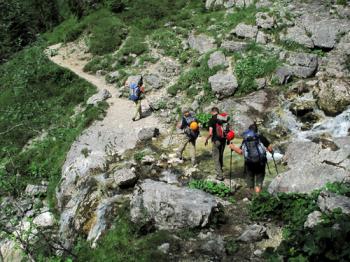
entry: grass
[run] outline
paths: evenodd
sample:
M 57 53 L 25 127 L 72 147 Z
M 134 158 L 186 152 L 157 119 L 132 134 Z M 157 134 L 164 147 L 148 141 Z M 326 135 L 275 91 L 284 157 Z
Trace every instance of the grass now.
M 48 60 L 40 46 L 36 46 L 25 50 L 18 54 L 9 62 L 0 66 L 0 82 L 2 83 L 0 97 L 0 109 L 1 113 L 0 122 L 0 153 L 1 163 L 0 174 L 1 178 L 0 187 L 1 195 L 11 194 L 18 195 L 28 183 L 37 183 L 43 180 L 50 180 L 55 184 L 60 176 L 61 168 L 68 150 L 75 139 L 88 125 L 103 113 L 105 106 L 97 107 L 87 107 L 84 112 L 72 118 L 75 106 L 84 102 L 95 92 L 95 88 L 72 73 L 57 66 Z M 26 150 L 21 149 L 27 142 L 41 134 L 45 129 L 48 134 L 43 140 L 37 142 Z M 50 186 L 52 191 L 54 186 Z

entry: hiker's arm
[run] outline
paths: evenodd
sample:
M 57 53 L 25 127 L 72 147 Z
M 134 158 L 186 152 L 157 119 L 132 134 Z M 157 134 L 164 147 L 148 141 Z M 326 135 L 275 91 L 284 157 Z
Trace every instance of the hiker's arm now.
M 229 147 L 230 149 L 238 154 L 242 155 L 243 153 L 242 149 L 234 144 L 233 143 L 229 145 Z
M 211 127 L 209 127 L 209 133 L 206 139 L 205 144 L 206 145 L 207 145 L 210 138 L 212 137 L 213 133 L 213 128 Z
M 145 88 L 146 87 L 142 86 L 140 88 L 141 93 L 145 93 Z
M 268 139 L 267 140 L 265 136 L 261 135 L 260 134 L 260 139 L 263 144 L 270 153 L 274 152 L 273 151 L 272 145 L 271 144 L 269 140 Z

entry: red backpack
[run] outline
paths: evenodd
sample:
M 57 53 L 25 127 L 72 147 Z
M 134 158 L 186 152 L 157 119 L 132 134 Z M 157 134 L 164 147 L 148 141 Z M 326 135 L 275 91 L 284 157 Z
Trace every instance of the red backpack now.
M 230 117 L 227 113 L 222 113 L 217 115 L 216 130 L 216 135 L 221 139 L 226 139 L 227 134 L 231 131 L 229 123 Z

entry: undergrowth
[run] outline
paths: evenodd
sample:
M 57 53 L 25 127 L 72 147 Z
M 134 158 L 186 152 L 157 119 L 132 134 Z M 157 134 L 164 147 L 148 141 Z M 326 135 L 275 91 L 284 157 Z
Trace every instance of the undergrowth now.
M 191 180 L 188 185 L 190 188 L 203 190 L 204 191 L 208 193 L 216 195 L 221 197 L 225 197 L 229 195 L 230 193 L 230 188 L 226 186 L 223 182 L 219 183 L 207 180 Z

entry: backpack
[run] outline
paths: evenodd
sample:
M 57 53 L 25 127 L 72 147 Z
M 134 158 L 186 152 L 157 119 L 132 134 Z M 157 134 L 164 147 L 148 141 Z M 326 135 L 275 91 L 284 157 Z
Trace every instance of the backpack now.
M 131 85 L 130 83 L 130 92 L 129 99 L 135 102 L 135 101 L 139 100 L 141 93 L 141 91 L 139 87 L 136 83 L 132 83 Z
M 197 120 L 193 115 L 189 115 L 191 116 L 185 117 L 184 118 L 187 124 L 186 129 L 185 127 L 184 132 L 188 137 L 192 138 L 196 138 L 198 137 L 200 132 L 198 131 L 194 131 L 190 129 L 190 124 L 193 122 L 197 122 Z
M 241 148 L 242 148 L 244 156 L 246 162 L 251 163 L 259 163 L 264 164 L 267 160 L 266 153 L 266 149 L 264 145 L 261 142 L 258 134 L 251 130 L 246 130 L 243 134 L 243 140 Z
M 229 122 L 230 118 L 228 114 L 226 113 L 222 113 L 217 115 L 216 128 L 216 136 L 221 139 L 226 139 L 226 136 L 227 134 L 230 130 L 230 126 L 228 122 Z

